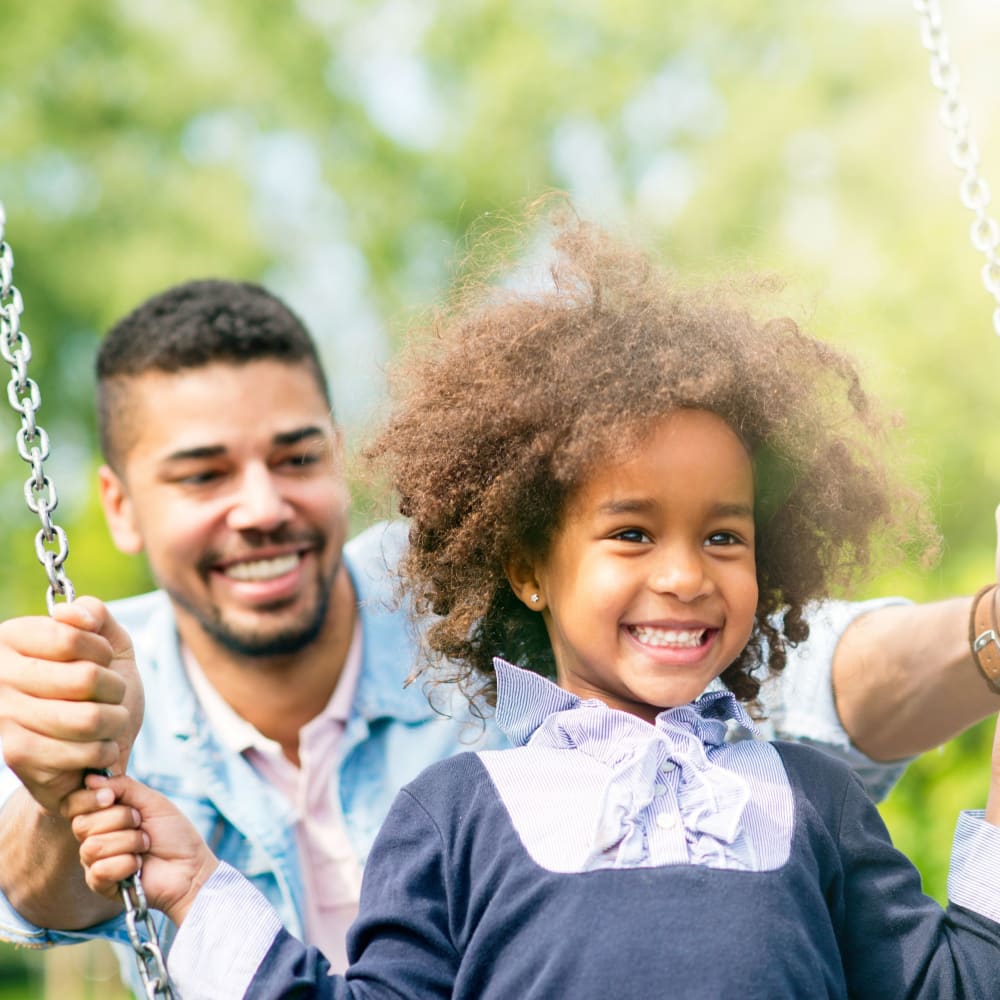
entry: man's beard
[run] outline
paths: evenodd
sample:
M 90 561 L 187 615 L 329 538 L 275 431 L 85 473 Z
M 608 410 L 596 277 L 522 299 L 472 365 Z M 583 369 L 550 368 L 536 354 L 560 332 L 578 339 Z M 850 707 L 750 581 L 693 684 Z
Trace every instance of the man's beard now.
M 188 609 L 197 619 L 203 630 L 228 651 L 244 658 L 253 659 L 263 659 L 297 654 L 311 645 L 319 637 L 325 623 L 329 605 L 330 582 L 321 578 L 316 599 L 309 618 L 272 634 L 261 634 L 248 629 L 241 630 L 228 625 L 221 616 L 207 617 L 195 609 Z
M 324 627 L 329 607 L 333 581 L 339 568 L 339 564 L 327 575 L 318 574 L 316 598 L 312 608 L 308 609 L 299 620 L 274 633 L 264 633 L 251 627 L 239 628 L 227 623 L 217 607 L 206 608 L 197 606 L 176 591 L 166 588 L 172 600 L 194 617 L 203 630 L 226 650 L 243 658 L 261 660 L 273 657 L 283 657 L 296 654 L 309 647 L 318 638 Z M 261 610 L 261 617 L 267 619 L 267 608 Z

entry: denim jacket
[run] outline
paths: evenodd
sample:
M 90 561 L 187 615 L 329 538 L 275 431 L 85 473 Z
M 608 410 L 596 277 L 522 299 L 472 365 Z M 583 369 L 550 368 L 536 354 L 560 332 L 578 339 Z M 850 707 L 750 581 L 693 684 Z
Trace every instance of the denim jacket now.
M 166 595 L 159 591 L 109 604 L 114 616 L 132 635 L 145 690 L 145 718 L 129 764 L 129 774 L 169 796 L 189 816 L 217 856 L 245 874 L 274 906 L 287 929 L 302 938 L 303 884 L 297 858 L 292 809 L 239 755 L 222 747 L 210 730 L 184 669 L 173 614 Z M 395 577 L 387 571 L 395 566 L 406 541 L 406 525 L 382 523 L 368 529 L 345 546 L 344 559 L 357 593 L 362 631 L 362 663 L 354 702 L 341 745 L 336 779 L 347 832 L 362 863 L 397 791 L 428 765 L 462 750 L 499 748 L 508 744 L 493 724 L 472 719 L 460 695 L 446 704 L 436 691 L 433 708 L 421 684 L 402 686 L 418 655 L 419 635 L 408 606 L 398 598 Z M 830 681 L 831 661 L 838 637 L 856 616 L 888 602 L 876 601 L 859 604 L 836 602 L 819 606 L 812 615 L 810 642 L 790 652 L 783 677 L 766 684 L 763 695 L 769 717 L 763 736 L 800 739 L 831 750 L 846 758 L 876 798 L 884 796 L 906 765 L 877 765 L 853 748 L 836 715 Z M 25 921 L 0 893 L 0 939 L 38 948 L 100 936 L 127 943 L 128 937 L 122 917 L 76 932 L 49 931 Z M 0 766 L 0 806 L 13 791 L 18 779 Z M 162 944 L 168 945 L 174 929 L 157 913 Z
M 293 812 L 287 803 L 241 756 L 223 747 L 214 736 L 184 670 L 172 610 L 165 594 L 159 591 L 109 604 L 111 611 L 132 636 L 145 690 L 145 718 L 127 769 L 132 776 L 169 796 L 189 817 L 215 853 L 248 876 L 274 906 L 291 932 L 302 937 L 303 884 L 296 854 Z M 348 835 L 362 863 L 397 791 L 432 763 L 463 750 L 506 746 L 495 726 L 471 718 L 461 696 L 446 704 L 435 694 L 433 708 L 421 683 L 402 686 L 418 656 L 419 636 L 407 606 L 397 598 L 395 578 L 386 570 L 397 562 L 407 534 L 404 524 L 375 525 L 348 543 L 343 556 L 357 594 L 362 632 L 362 661 L 355 697 L 339 750 L 338 791 Z M 125 923 L 121 918 L 78 932 L 48 931 L 24 921 L 0 894 L 0 939 L 35 948 L 101 936 L 127 943 Z M 6 768 L 0 771 L 0 803 L 17 787 L 16 778 Z M 160 927 L 161 945 L 172 936 L 172 928 Z

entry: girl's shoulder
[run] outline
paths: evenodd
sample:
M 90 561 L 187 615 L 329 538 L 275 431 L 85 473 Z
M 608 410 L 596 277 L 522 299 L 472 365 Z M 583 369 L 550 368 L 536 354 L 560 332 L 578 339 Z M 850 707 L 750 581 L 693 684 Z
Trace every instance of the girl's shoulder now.
M 834 781 L 841 787 L 853 778 L 853 772 L 841 758 L 819 747 L 798 741 L 774 740 L 769 742 L 778 752 L 791 778 L 792 774 L 823 778 Z
M 474 751 L 463 751 L 428 766 L 415 778 L 402 788 L 401 794 L 416 800 L 427 812 L 436 817 L 467 809 L 468 804 L 478 798 L 484 790 L 490 787 L 489 777 L 479 758 L 480 754 Z
M 856 803 L 876 809 L 860 780 L 843 760 L 817 747 L 778 740 L 770 744 L 777 750 L 796 801 L 808 803 L 834 829 L 838 828 L 846 803 Z

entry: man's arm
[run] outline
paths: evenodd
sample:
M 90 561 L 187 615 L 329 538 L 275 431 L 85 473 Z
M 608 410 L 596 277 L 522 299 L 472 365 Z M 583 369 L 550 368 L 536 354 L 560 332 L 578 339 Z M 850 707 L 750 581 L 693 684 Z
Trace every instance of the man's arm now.
M 90 891 L 85 882 L 79 858 L 79 848 L 66 819 L 46 813 L 24 789 L 18 789 L 0 811 L 0 856 L 4 858 L 0 886 L 10 904 L 24 919 L 38 926 L 52 929 L 73 930 L 95 925 L 116 915 L 122 908 L 121 902 L 103 899 Z
M 72 605 L 58 605 L 55 620 L 43 618 L 16 619 L 0 624 L 0 745 L 6 765 L 20 783 L 0 809 L 0 890 L 21 917 L 38 926 L 56 929 L 77 929 L 98 923 L 120 911 L 118 904 L 98 898 L 87 890 L 78 856 L 78 846 L 62 810 L 66 797 L 81 786 L 85 768 L 123 771 L 143 714 L 142 690 L 128 636 L 98 601 L 84 598 Z M 7 789 L 14 784 L 8 772 L 3 783 Z
M 943 743 L 975 723 L 1000 710 L 1000 695 L 991 689 L 972 656 L 969 641 L 969 621 L 972 597 L 961 597 L 923 605 L 892 606 L 875 609 L 854 620 L 839 639 L 833 661 L 833 685 L 837 711 L 854 744 L 874 760 L 891 761 L 918 754 Z
M 969 639 L 973 597 L 961 597 L 923 605 L 882 607 L 856 619 L 843 633 L 834 654 L 832 680 L 836 705 L 840 719 L 855 745 L 875 760 L 896 760 L 932 749 L 1000 709 L 1000 694 L 988 682 L 973 657 Z M 995 575 L 1000 581 L 1000 505 L 995 512 L 997 539 Z

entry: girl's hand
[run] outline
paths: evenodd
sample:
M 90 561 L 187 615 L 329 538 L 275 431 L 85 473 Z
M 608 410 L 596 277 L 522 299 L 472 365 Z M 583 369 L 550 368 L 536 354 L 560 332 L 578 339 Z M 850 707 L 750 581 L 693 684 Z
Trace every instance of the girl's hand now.
M 183 921 L 199 890 L 219 863 L 191 823 L 167 798 L 128 777 L 105 778 L 98 775 L 87 775 L 85 788 L 70 795 L 63 808 L 64 817 L 71 820 L 73 832 L 80 844 L 80 858 L 89 888 L 103 896 L 113 898 L 118 891 L 118 883 L 141 869 L 142 886 L 150 906 L 160 910 L 178 925 Z

